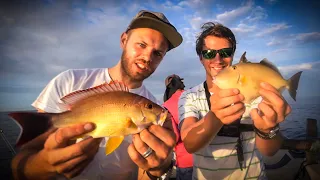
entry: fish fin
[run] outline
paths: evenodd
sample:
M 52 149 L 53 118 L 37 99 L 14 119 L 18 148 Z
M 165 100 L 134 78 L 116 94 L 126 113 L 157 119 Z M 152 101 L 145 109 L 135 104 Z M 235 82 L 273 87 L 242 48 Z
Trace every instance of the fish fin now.
M 105 154 L 108 155 L 110 154 L 119 147 L 122 142 L 124 138 L 124 136 L 117 136 L 113 137 L 110 137 L 106 145 Z
M 70 107 L 70 109 L 71 109 L 73 105 L 82 100 L 85 99 L 90 96 L 107 92 L 118 91 L 124 91 L 129 92 L 129 88 L 124 84 L 120 82 L 116 81 L 113 81 L 109 83 L 105 83 L 97 86 L 82 90 L 75 91 L 61 98 L 62 101 Z
M 47 131 L 51 126 L 52 128 L 51 118 L 51 114 L 53 113 L 40 113 L 34 112 L 22 111 L 20 112 L 12 112 L 8 114 L 17 124 L 20 128 L 21 130 L 16 142 L 16 146 L 19 147 L 38 136 L 43 133 Z
M 126 122 L 125 128 L 137 128 L 136 124 L 132 121 L 132 119 L 128 117 L 127 120 L 127 124 Z
M 265 58 L 264 59 L 260 61 L 260 64 L 264 65 L 270 68 L 275 71 L 282 77 L 282 76 L 278 68 L 272 63 Z
M 289 85 L 289 89 L 288 90 L 291 97 L 296 101 L 296 91 L 297 91 L 300 78 L 300 77 L 302 73 L 302 71 L 301 71 L 299 72 L 298 72 L 291 77 L 288 81 Z
M 247 60 L 246 55 L 246 50 L 241 57 L 239 61 L 239 63 L 249 63 L 251 62 Z
M 238 82 L 241 86 L 245 85 L 245 84 L 247 81 L 247 77 L 243 75 L 240 75 Z

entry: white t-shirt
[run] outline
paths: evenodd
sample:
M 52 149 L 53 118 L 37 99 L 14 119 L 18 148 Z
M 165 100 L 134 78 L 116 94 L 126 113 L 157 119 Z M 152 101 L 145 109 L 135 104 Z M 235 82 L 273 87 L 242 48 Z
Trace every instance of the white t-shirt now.
M 262 157 L 255 145 L 255 132 L 242 132 L 242 143 L 244 155 L 244 169 L 241 171 L 238 163 L 237 154 L 235 146 L 238 138 L 234 137 L 217 136 L 205 147 L 194 153 L 193 154 L 193 161 L 194 165 L 193 170 L 193 179 L 245 179 L 247 178 L 252 179 L 266 179 Z M 183 92 L 183 93 L 180 97 L 178 105 L 179 109 L 179 129 L 180 129 L 184 119 L 188 117 L 195 117 L 200 120 L 210 111 L 207 102 L 203 82 L 201 84 Z M 259 98 L 250 105 L 247 105 L 245 116 L 248 116 L 250 110 L 258 104 L 262 100 Z M 252 120 L 249 118 L 243 118 L 240 123 L 247 124 L 252 124 Z
M 53 79 L 49 83 L 40 94 L 36 100 L 31 104 L 36 108 L 41 109 L 47 112 L 58 113 L 62 111 L 62 106 L 63 102 L 59 99 L 71 92 L 92 87 L 111 81 L 107 68 L 100 68 L 98 69 L 74 69 L 63 72 L 58 75 Z M 119 147 L 112 153 L 107 156 L 105 154 L 105 145 L 109 138 L 104 138 L 97 153 L 92 161 L 80 175 L 73 179 L 96 179 L 94 180 L 103 179 L 137 179 L 137 165 L 132 161 L 127 152 L 127 148 L 132 141 L 131 136 L 126 136 L 125 139 Z M 143 84 L 141 87 L 128 90 L 131 92 L 143 96 L 160 105 L 159 101 L 148 91 Z

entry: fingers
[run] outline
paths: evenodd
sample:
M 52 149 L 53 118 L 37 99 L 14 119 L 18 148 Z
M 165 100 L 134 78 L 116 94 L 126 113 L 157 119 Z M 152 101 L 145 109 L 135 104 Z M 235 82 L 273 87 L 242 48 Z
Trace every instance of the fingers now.
M 270 110 L 267 106 L 263 105 L 260 109 L 265 115 L 267 119 L 271 120 L 274 119 L 279 123 L 283 121 L 287 115 L 291 112 L 291 108 L 290 106 L 285 99 L 284 99 L 279 91 L 268 83 L 262 83 L 260 84 L 261 88 L 259 91 L 260 94 L 263 98 L 263 102 L 259 104 L 265 104 L 269 106 L 272 110 Z M 277 114 L 274 118 L 273 114 L 275 113 Z
M 160 126 L 154 125 L 153 125 L 148 128 L 149 132 L 159 139 L 169 147 L 174 147 L 175 145 L 175 134 L 174 132 L 164 128 Z M 148 139 L 145 140 L 148 141 Z M 172 123 L 171 124 L 172 126 Z M 143 138 L 144 140 L 144 137 Z
M 74 177 L 79 175 L 87 166 L 92 160 L 93 159 L 88 159 L 84 161 L 83 161 L 77 166 L 73 169 L 67 173 L 64 173 L 64 176 L 69 179 L 73 178 Z
M 68 127 L 64 128 L 58 129 L 55 133 L 51 134 L 45 143 L 44 147 L 48 149 L 52 149 L 66 146 L 68 141 L 76 137 L 91 131 L 94 129 L 94 124 L 90 123 L 84 123 L 86 124 L 81 124 Z
M 143 130 L 140 134 L 133 135 L 133 143 L 128 148 L 128 153 L 132 160 L 141 168 L 145 170 L 154 170 L 161 166 L 165 161 L 168 156 L 172 151 L 175 144 L 175 137 L 174 133 L 165 128 L 156 125 L 152 125 L 147 129 Z M 153 150 L 152 154 L 145 158 L 142 155 L 147 151 L 149 147 Z
M 99 148 L 99 146 L 94 146 L 93 144 L 89 150 L 89 152 L 88 152 L 70 160 L 64 163 L 59 164 L 56 168 L 56 171 L 61 174 L 67 174 L 71 172 L 79 166 L 81 166 L 81 165 L 83 161 L 92 160 L 97 152 Z
M 212 109 L 222 109 L 231 105 L 232 104 L 234 104 L 240 102 L 244 100 L 244 96 L 241 94 L 237 94 L 239 95 L 235 95 L 222 98 L 224 99 L 218 98 L 220 99 L 216 100 L 215 99 L 213 96 L 212 101 L 210 97 Z
M 65 162 L 83 155 L 88 153 L 92 148 L 98 148 L 101 141 L 101 139 L 88 138 L 80 142 L 67 147 L 55 150 L 53 150 L 48 158 L 49 163 L 52 165 L 56 165 Z
M 137 166 L 145 170 L 148 170 L 147 162 L 148 163 L 146 159 L 142 157 L 141 153 L 136 150 L 138 149 L 136 149 L 134 144 L 130 144 L 127 150 L 130 157 L 135 164 L 137 164 Z M 145 152 L 147 149 L 146 147 Z
M 172 115 L 169 115 L 166 119 L 163 125 L 161 126 L 163 127 L 169 130 L 169 131 L 173 131 L 172 120 L 171 119 Z
M 223 124 L 229 124 L 233 122 L 241 117 L 245 111 L 245 107 L 242 103 L 238 103 L 238 104 L 233 105 L 227 108 L 221 110 L 217 112 L 215 112 L 216 117 L 217 117 L 221 120 Z

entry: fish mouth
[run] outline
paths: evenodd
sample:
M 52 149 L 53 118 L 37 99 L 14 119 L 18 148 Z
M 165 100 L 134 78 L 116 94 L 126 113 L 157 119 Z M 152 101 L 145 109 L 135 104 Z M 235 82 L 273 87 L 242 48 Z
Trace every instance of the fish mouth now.
M 167 117 L 168 113 L 168 111 L 167 110 L 163 110 L 158 116 L 158 125 L 163 126 L 164 123 Z

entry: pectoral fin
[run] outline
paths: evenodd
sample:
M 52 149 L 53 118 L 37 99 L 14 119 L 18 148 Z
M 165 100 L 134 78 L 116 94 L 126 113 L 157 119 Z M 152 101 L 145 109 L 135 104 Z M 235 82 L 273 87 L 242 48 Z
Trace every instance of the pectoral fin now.
M 122 142 L 124 138 L 124 136 L 118 136 L 116 137 L 110 137 L 106 145 L 105 153 L 106 155 L 110 154 L 116 149 L 117 149 Z
M 247 80 L 246 76 L 242 75 L 240 75 L 238 82 L 241 86 L 246 85 L 244 84 L 248 81 Z

